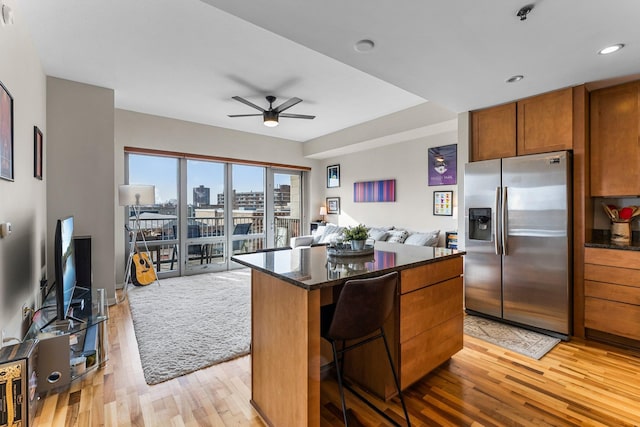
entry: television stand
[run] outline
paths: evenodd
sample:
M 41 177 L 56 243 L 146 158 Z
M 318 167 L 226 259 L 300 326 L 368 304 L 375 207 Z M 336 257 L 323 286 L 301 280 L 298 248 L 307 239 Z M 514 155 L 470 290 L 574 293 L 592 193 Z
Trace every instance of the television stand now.
M 69 312 L 66 319 L 57 319 L 55 300 L 55 291 L 51 292 L 43 303 L 41 308 L 33 315 L 32 323 L 24 339 L 38 339 L 39 353 L 48 357 L 40 357 L 36 370 L 38 379 L 37 393 L 43 393 L 68 386 L 72 381 L 83 376 L 93 370 L 104 366 L 108 358 L 107 343 L 107 329 L 108 309 L 106 305 L 106 297 L 104 289 L 95 289 L 93 293 L 91 289 L 76 287 L 73 298 L 85 302 L 72 308 Z

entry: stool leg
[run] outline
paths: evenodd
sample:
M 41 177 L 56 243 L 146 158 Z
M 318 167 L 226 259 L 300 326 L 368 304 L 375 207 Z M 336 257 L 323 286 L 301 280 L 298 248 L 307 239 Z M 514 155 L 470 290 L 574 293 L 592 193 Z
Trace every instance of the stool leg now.
M 342 368 L 342 364 L 338 363 L 338 358 L 336 346 L 336 342 L 333 340 L 331 340 L 332 348 L 333 352 L 334 362 L 336 366 L 336 371 L 338 379 L 339 389 L 341 398 L 342 408 L 345 425 L 347 427 L 348 425 L 346 404 L 345 399 L 341 372 Z
M 407 426 L 409 427 L 411 426 L 408 413 L 400 387 L 398 378 L 394 367 L 386 337 L 386 335 L 383 328 L 381 328 L 381 332 L 385 347 L 387 355 L 390 365 L 401 403 L 405 416 L 407 422 Z

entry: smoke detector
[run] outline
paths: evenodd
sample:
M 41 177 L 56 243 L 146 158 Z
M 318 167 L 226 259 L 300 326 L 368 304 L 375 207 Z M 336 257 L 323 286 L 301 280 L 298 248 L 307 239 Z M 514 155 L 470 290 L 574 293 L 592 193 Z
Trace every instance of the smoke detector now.
M 534 4 L 530 4 L 525 6 L 518 10 L 516 16 L 520 18 L 521 22 L 527 19 L 527 15 L 533 10 L 534 6 Z

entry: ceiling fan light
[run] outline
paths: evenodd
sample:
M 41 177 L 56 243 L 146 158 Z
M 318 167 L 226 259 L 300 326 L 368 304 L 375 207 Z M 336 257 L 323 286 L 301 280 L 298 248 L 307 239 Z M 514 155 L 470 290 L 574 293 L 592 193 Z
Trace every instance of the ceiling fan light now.
M 265 111 L 263 115 L 263 124 L 268 127 L 274 127 L 278 126 L 278 115 L 272 111 Z

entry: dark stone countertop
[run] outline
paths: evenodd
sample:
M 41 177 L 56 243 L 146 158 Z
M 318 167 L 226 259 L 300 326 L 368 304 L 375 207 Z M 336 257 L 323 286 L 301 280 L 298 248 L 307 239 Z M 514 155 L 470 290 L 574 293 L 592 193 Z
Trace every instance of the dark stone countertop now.
M 243 254 L 232 256 L 231 260 L 283 280 L 293 285 L 309 290 L 338 285 L 345 282 L 349 278 L 361 278 L 377 276 L 392 271 L 398 271 L 464 255 L 464 251 L 450 249 L 407 245 L 395 243 L 376 242 L 373 254 L 364 256 L 352 257 L 329 257 L 325 246 Z
M 610 249 L 627 250 L 640 251 L 640 231 L 632 231 L 632 241 L 627 245 L 612 243 L 610 239 L 610 230 L 606 230 L 594 229 L 592 233 L 592 237 L 591 241 L 585 242 L 585 247 L 599 248 Z

